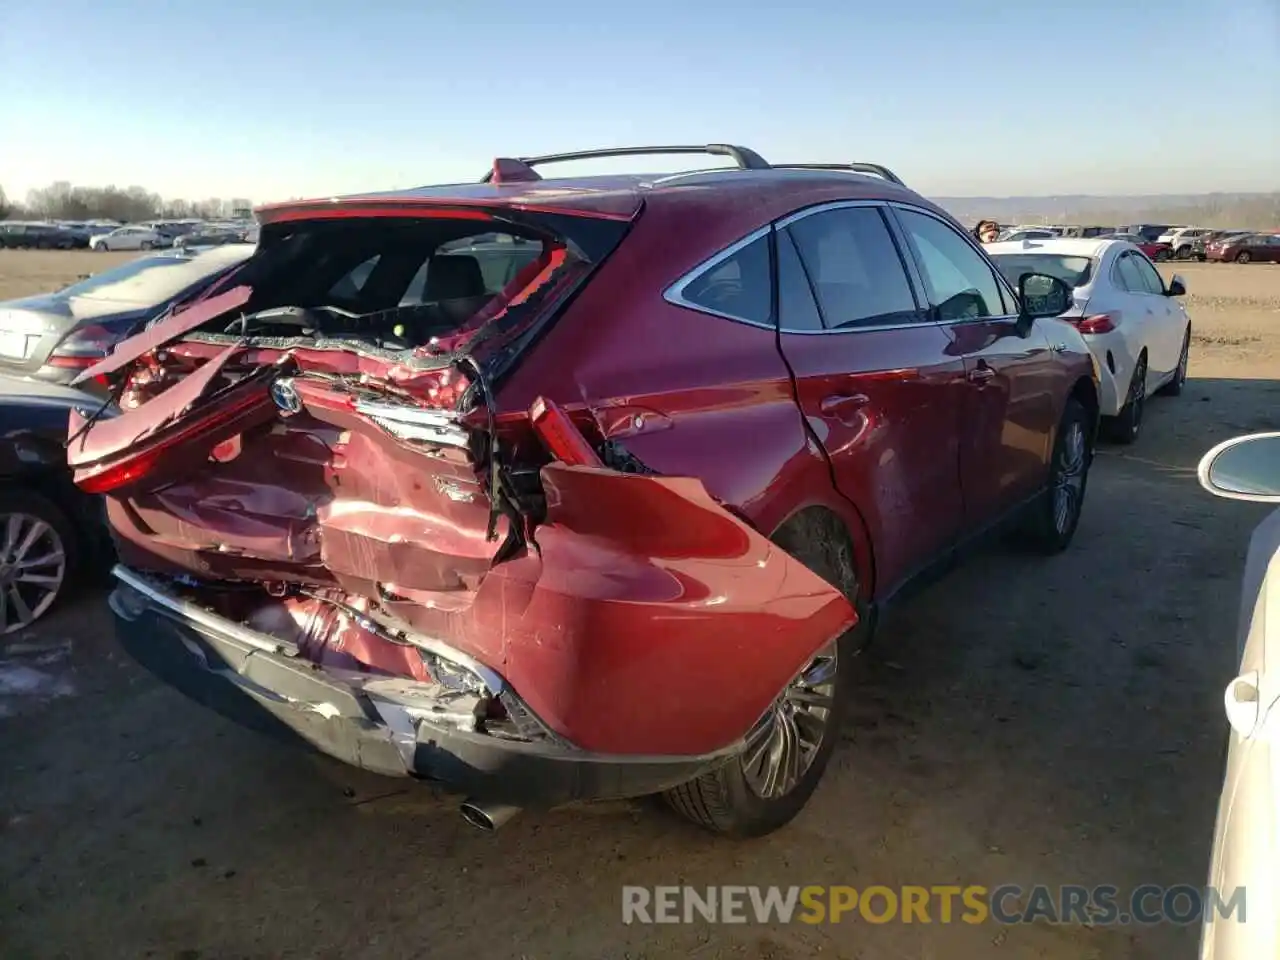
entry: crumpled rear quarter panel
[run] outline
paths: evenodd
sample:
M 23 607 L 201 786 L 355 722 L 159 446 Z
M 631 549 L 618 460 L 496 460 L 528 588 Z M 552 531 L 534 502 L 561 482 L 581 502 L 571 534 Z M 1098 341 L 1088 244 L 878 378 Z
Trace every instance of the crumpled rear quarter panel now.
M 851 604 L 842 594 L 716 503 L 697 479 L 626 475 L 606 470 L 552 464 L 541 471 L 548 498 L 548 518 L 536 535 L 542 551 L 496 567 L 480 588 L 473 613 L 481 634 L 501 639 L 500 669 L 530 706 L 560 734 L 584 749 L 608 753 L 670 755 L 707 753 L 728 746 L 745 733 L 785 685 L 826 644 L 857 621 Z

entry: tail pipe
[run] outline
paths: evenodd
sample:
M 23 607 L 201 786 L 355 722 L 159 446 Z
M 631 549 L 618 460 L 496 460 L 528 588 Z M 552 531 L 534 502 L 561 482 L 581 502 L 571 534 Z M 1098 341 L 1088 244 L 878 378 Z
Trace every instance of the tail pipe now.
M 493 804 L 467 799 L 460 806 L 460 813 L 467 822 L 476 827 L 487 832 L 495 832 L 519 813 L 522 808 L 516 806 L 503 804 Z

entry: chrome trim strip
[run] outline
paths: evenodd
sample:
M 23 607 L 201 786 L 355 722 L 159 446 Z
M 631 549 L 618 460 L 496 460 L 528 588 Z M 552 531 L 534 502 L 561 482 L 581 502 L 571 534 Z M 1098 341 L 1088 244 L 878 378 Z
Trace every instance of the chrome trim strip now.
M 295 657 L 300 653 L 295 645 L 269 637 L 207 611 L 192 602 L 163 593 L 135 572 L 120 564 L 116 564 L 111 571 L 112 576 L 170 614 L 188 620 L 216 633 L 223 633 L 245 644 L 263 652 Z
M 775 222 L 776 229 L 784 229 L 792 224 L 815 214 L 842 209 L 873 207 L 882 207 L 887 205 L 887 201 L 881 200 L 865 199 L 867 200 L 848 200 L 824 202 L 794 212 Z
M 367 417 L 384 430 L 401 439 L 427 442 L 465 448 L 469 445 L 469 437 L 464 428 L 458 426 L 456 415 L 450 412 L 375 401 L 357 401 L 354 408 L 357 413 Z
M 376 401 L 357 401 L 355 405 L 356 412 L 369 416 L 411 424 L 417 424 L 441 427 L 454 426 L 458 420 L 457 415 L 450 412 Z

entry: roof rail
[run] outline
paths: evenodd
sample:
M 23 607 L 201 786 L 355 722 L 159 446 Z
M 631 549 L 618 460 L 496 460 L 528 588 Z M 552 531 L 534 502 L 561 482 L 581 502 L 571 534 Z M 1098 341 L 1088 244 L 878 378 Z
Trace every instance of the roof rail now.
M 529 168 L 540 164 L 578 160 L 625 156 L 695 154 L 731 157 L 740 169 L 769 170 L 771 165 L 752 149 L 737 145 L 712 143 L 703 145 L 673 145 L 607 148 L 511 159 L 501 158 L 504 164 L 520 163 Z M 490 182 L 495 172 L 491 169 L 480 182 Z
M 854 162 L 842 164 L 823 164 L 807 163 L 774 165 L 779 169 L 841 170 L 860 173 L 868 173 L 878 176 L 887 181 L 900 186 L 905 186 L 904 182 L 888 168 L 879 164 L 864 162 Z

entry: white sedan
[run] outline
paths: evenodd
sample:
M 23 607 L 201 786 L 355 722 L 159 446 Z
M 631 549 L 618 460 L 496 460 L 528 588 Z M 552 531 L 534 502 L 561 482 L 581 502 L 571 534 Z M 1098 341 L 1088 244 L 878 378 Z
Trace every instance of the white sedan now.
M 1236 639 L 1237 674 L 1225 687 L 1223 701 L 1229 732 L 1227 759 L 1217 815 L 1208 883 L 1226 903 L 1243 888 L 1242 909 L 1227 916 L 1206 912 L 1202 926 L 1200 960 L 1253 960 L 1280 956 L 1280 918 L 1274 906 L 1280 901 L 1280 755 L 1275 747 L 1280 741 L 1280 582 L 1280 513 L 1277 509 L 1256 528 L 1250 542 L 1244 571 Z M 1280 505 L 1280 433 L 1263 433 L 1234 438 L 1209 450 L 1199 465 L 1200 484 L 1217 496 Z
M 1031 272 L 1056 276 L 1074 289 L 1073 306 L 1061 317 L 1078 327 L 1097 361 L 1100 373 L 1100 406 L 1111 439 L 1124 443 L 1132 443 L 1138 436 L 1147 397 L 1158 390 L 1174 396 L 1181 392 L 1186 378 L 1190 337 L 1190 320 L 1179 298 L 1186 294 L 1185 280 L 1176 275 L 1167 285 L 1147 257 L 1130 242 L 1112 239 L 1058 239 L 995 243 L 984 247 L 1004 275 L 1016 286 L 1021 275 Z
M 90 241 L 90 248 L 97 251 L 136 250 L 145 250 L 166 247 L 172 243 L 169 239 L 149 228 L 138 226 L 125 226 L 104 234 L 92 237 Z

